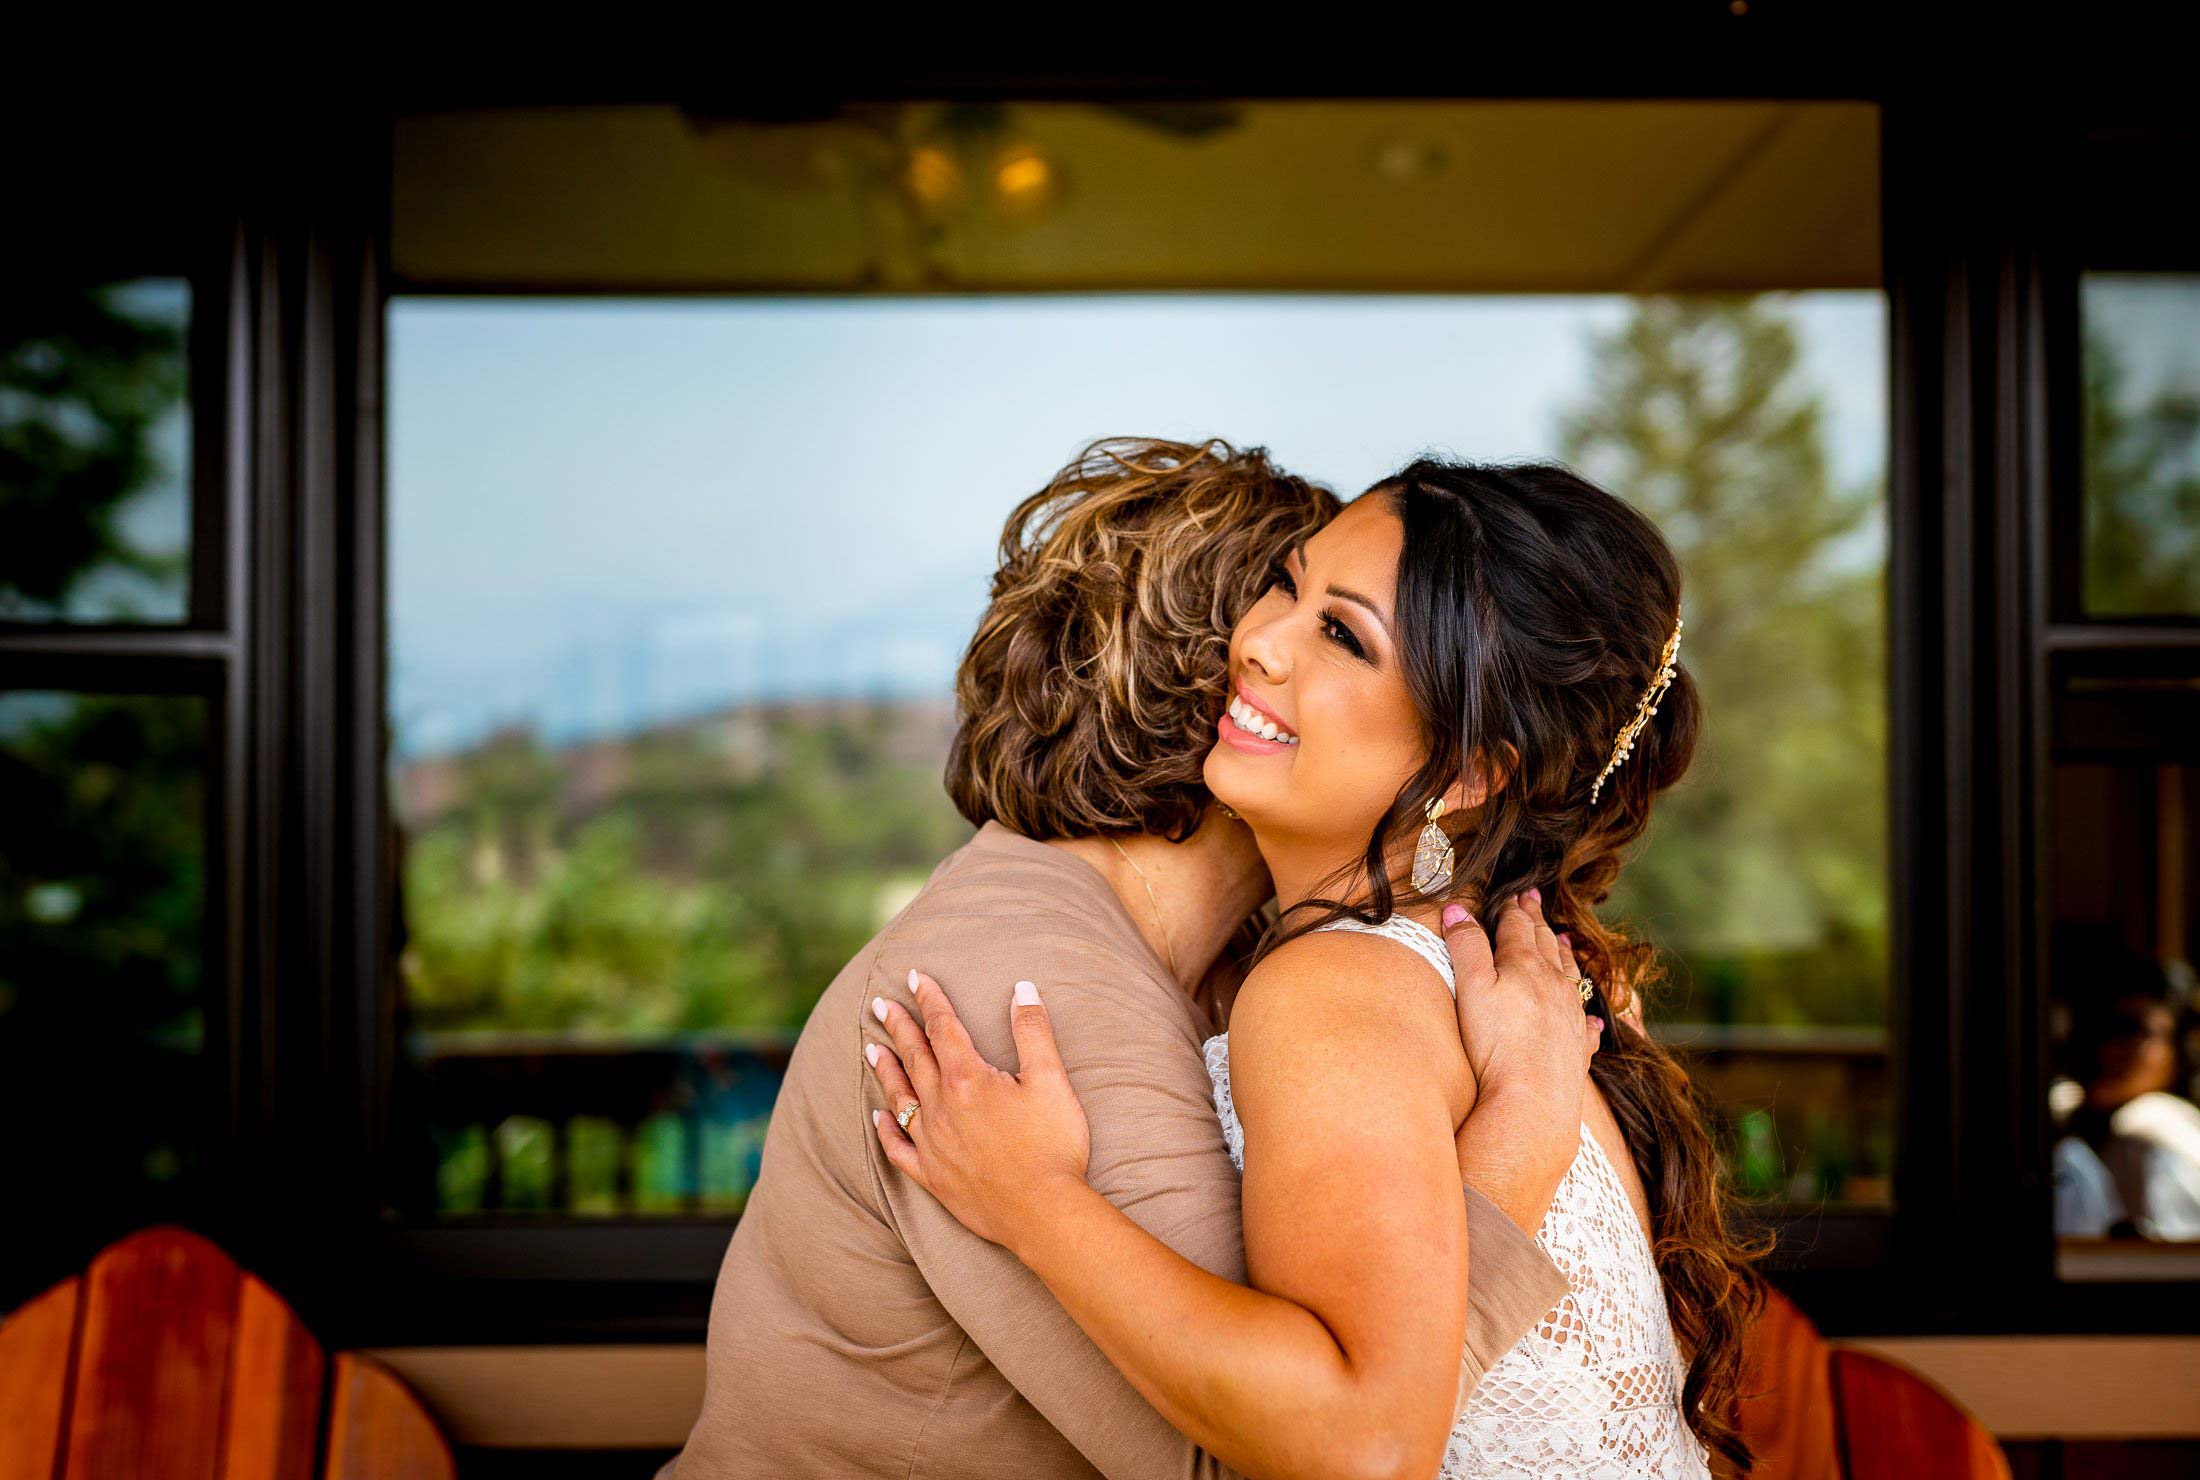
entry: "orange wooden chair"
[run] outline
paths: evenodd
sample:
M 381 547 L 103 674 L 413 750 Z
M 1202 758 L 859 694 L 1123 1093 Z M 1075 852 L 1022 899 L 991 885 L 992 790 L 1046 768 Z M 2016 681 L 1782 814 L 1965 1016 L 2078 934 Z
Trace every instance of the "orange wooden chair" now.
M 1751 1480 L 1838 1480 L 1842 1477 L 1827 1343 L 1807 1317 L 1778 1290 L 1769 1288 L 1757 1320 L 1746 1336 L 1738 1421 L 1755 1458 Z
M 209 1241 L 179 1228 L 157 1227 L 128 1236 L 100 1251 L 83 1276 L 68 1278 L 14 1312 L 0 1328 L 0 1480 L 314 1480 L 455 1480 L 450 1447 L 417 1399 L 392 1373 L 357 1353 L 338 1353 L 332 1365 L 286 1303 Z
M 1747 1339 L 1738 1420 L 1756 1458 L 1751 1480 L 1900 1480 L 1927 1475 L 1954 1480 L 2012 1480 L 2008 1461 L 1990 1432 L 1932 1383 L 1893 1362 L 1867 1352 L 1830 1345 L 1802 1312 L 1776 1290 L 1768 1290 L 1763 1311 Z
M 1847 1480 L 1885 1480 L 1927 1474 L 1959 1480 L 2011 1480 L 2010 1464 L 1992 1434 L 1939 1388 L 1896 1363 L 1867 1352 L 1836 1347 L 1831 1354 L 1831 1380 L 1840 1423 Z

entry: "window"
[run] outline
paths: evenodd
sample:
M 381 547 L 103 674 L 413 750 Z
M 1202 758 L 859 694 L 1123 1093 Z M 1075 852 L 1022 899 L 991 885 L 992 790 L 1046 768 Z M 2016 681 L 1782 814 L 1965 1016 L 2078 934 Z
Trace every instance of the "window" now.
M 2084 607 L 2094 617 L 2200 616 L 2200 275 L 2086 273 L 2081 286 L 2083 413 Z
M 1877 109 L 1859 104 L 1274 102 L 1197 105 L 895 103 L 790 121 L 654 106 L 418 113 L 396 129 L 388 485 L 390 800 L 403 840 L 396 1211 L 430 1221 L 717 1215 L 740 1207 L 785 1047 L 827 980 L 965 830 L 940 793 L 951 671 L 981 604 L 1000 519 L 1091 436 L 1228 436 L 1352 494 L 1421 449 L 1571 459 L 1655 515 L 1690 571 L 1688 658 L 1712 705 L 1711 736 L 1613 907 L 1665 946 L 1673 977 L 1652 1011 L 1726 1109 L 1747 1192 L 1780 1206 L 1886 1208 L 1894 1153 L 1888 1049 L 1885 298 L 1879 293 Z
M 1730 1107 L 1750 1193 L 1809 1204 L 1887 1202 L 1884 568 L 1884 307 L 1872 291 L 1722 297 L 969 297 L 836 300 L 401 298 L 391 305 L 390 524 L 392 811 L 402 833 L 403 1150 L 393 1206 L 429 1218 L 721 1215 L 743 1204 L 786 1051 L 822 987 L 968 831 L 941 792 L 953 669 L 980 608 L 1004 516 L 1094 434 L 1226 435 L 1353 494 L 1430 444 L 1477 456 L 1562 456 L 1638 500 L 1670 534 L 1689 574 L 1687 659 L 1704 683 L 1713 736 L 1615 905 L 1670 948 L 1676 981 L 1652 1011 Z
M 0 621 L 173 623 L 183 621 L 188 603 L 190 453 L 186 341 L 190 310 L 189 285 L 181 279 L 156 277 L 63 286 L 39 279 L 8 290 L 5 336 L 0 339 Z
M 0 1170 L 26 1220 L 119 1231 L 177 1213 L 202 1158 L 206 1097 L 201 1069 L 206 997 L 202 955 L 205 715 L 197 698 L 17 691 L 0 696 L 0 914 L 0 1123 L 7 1125 Z M 42 1251 L 49 1239 L 21 1228 L 22 1239 Z
M 2054 767 L 2053 805 L 2061 844 L 2053 871 L 2055 929 L 2051 945 L 2051 1028 L 2054 1040 L 2049 1102 L 2055 1129 L 2052 1157 L 2057 1233 L 2063 1240 L 2067 1274 L 2103 1269 L 2104 1245 L 2200 1243 L 2200 1081 L 2200 1018 L 2196 1018 L 2190 927 L 2200 908 L 2190 857 L 2200 815 L 2200 779 L 2188 751 L 2065 759 Z M 2133 1265 L 2129 1256 L 2104 1267 L 2156 1276 L 2171 1268 L 2191 1274 L 2190 1263 Z M 2108 702 L 2132 698 L 2130 688 L 2111 687 Z M 2185 684 L 2179 708 L 2192 709 L 2191 685 Z
M 213 1157 L 217 1075 L 209 1067 L 207 921 L 209 709 L 203 672 L 153 656 L 190 617 L 193 557 L 192 284 L 169 274 L 87 275 L 52 238 L 0 296 L 0 683 L 0 1123 L 6 1126 L 0 1173 L 29 1217 L 14 1242 L 22 1254 L 0 1278 L 0 1307 L 116 1232 L 194 1210 Z M 119 628 L 95 655 L 68 646 L 85 626 Z
M 1888 884 L 1885 618 L 1886 515 L 1878 449 L 1885 436 L 1881 307 L 1873 295 L 1824 295 L 1792 304 L 1776 298 L 1642 303 L 1596 345 L 1587 382 L 1572 391 L 1558 452 L 1652 515 L 1685 569 L 1683 658 L 1698 680 L 1706 712 L 1705 736 L 1689 775 L 1660 805 L 1646 848 L 1622 875 L 1613 904 L 1620 916 L 1643 921 L 1672 955 L 1673 983 L 1651 998 L 1659 1031 L 1688 1050 L 1698 1076 L 1729 1115 L 1736 1182 L 1745 1195 L 1802 1205 L 1890 1203 L 1894 1132 L 1887 1052 Z
M 2049 988 L 2051 1171 L 2062 1276 L 2085 1280 L 2200 1276 L 2190 1253 L 2200 1241 L 2200 1021 L 2192 933 L 2200 902 L 2192 868 L 2200 783 L 2200 644 L 2189 624 L 2200 612 L 2200 274 L 2090 270 L 2078 276 L 2077 497 L 2082 534 L 2082 618 L 2057 629 L 2050 665 L 2052 704 Z
M 0 313 L 0 755 L 10 807 L 70 812 L 72 834 L 0 828 L 0 1058 L 126 1076 L 107 1110 L 9 1084 L 11 1124 L 52 1130 L 11 1162 L 56 1209 L 54 1257 L 10 1266 L 38 1284 L 242 1147 L 253 1229 L 378 1200 L 403 1229 L 344 1227 L 369 1250 L 313 1295 L 389 1341 L 699 1327 L 792 1023 L 843 952 L 961 832 L 936 795 L 943 686 L 1001 510 L 1097 431 L 1229 432 L 1349 491 L 1420 447 L 1572 457 L 1652 509 L 1690 564 L 1689 659 L 1713 702 L 1714 730 L 1613 907 L 1665 945 L 1674 978 L 1652 1012 L 1726 1110 L 1744 1187 L 1789 1209 L 1863 1209 L 1798 1226 L 1784 1280 L 1820 1320 L 1893 1323 L 1922 1308 L 2060 1326 L 2189 1326 L 2190 1300 L 2144 1282 L 2199 1247 L 2132 1235 L 2066 1243 L 2063 1273 L 2137 1284 L 2062 1297 L 2046 1284 L 2044 1078 L 2067 1110 L 2081 1018 L 2141 975 L 2184 993 L 2200 645 L 2192 641 L 2191 233 L 2156 186 L 2188 160 L 2190 138 L 2097 137 L 2054 208 L 2008 215 L 2010 151 L 1971 120 L 1901 96 L 1884 173 L 1875 102 L 1555 100 L 882 103 L 860 107 L 467 106 L 294 138 L 314 188 L 260 213 L 231 193 L 284 187 L 220 171 L 214 131 L 116 105 L 23 161 L 42 219 Z M 58 999 L 28 940 L 56 972 L 111 971 L 66 1001 L 118 1003 L 105 1040 L 45 1053 L 22 1013 Z M 804 604 L 890 537 L 914 572 L 832 626 Z M 1902 1209 L 1887 1211 L 1889 923 L 1903 983 Z M 1971 1294 L 1940 1278 L 1958 1227 L 2015 1216 Z M 2042 449 L 2057 459 L 2044 548 L 2009 504 Z M 949 479 L 973 449 L 925 441 L 979 420 L 999 469 Z M 762 611 L 693 576 L 709 556 L 774 594 Z M 197 1099 L 156 1125 L 139 1090 L 198 1075 Z M 381 803 L 401 830 L 395 911 L 376 871 Z M 782 519 L 772 544 L 726 527 L 730 504 Z M 1698 437 L 1721 405 L 1752 430 L 1741 447 Z M 59 1147 L 77 1144 L 114 1196 L 72 1181 Z M 2049 610 L 2025 613 L 2033 558 L 2051 565 Z M 80 870 L 112 865 L 136 882 L 98 899 Z M 1876 494 L 1895 395 L 1892 502 Z M 2155 1052 L 2159 1016 L 2142 1011 L 2128 1040 Z M 2091 414 L 2078 412 L 2081 300 Z M 1889 899 L 1887 754 L 1897 770 Z M 2035 943 L 2056 995 L 2037 1014 Z
M 87 278 L 75 239 L 53 247 L 0 353 L 0 700 L 10 781 L 52 813 L 138 747 L 115 808 L 3 841 L 6 928 L 108 960 L 133 1086 L 193 1082 L 190 1109 L 149 1122 L 128 1096 L 73 1143 L 143 1213 L 232 1150 L 253 1186 L 273 1164 L 316 1185 L 266 1195 L 302 1218 L 371 1177 L 382 1220 L 359 1308 L 413 1293 L 392 1331 L 451 1295 L 402 1271 L 662 1283 L 716 1267 L 723 1221 L 743 1207 L 789 1041 L 825 980 L 968 831 L 939 791 L 953 672 L 1008 508 L 1096 434 L 1228 435 L 1352 493 L 1421 450 L 1565 458 L 1644 504 L 1690 571 L 1688 659 L 1713 705 L 1713 732 L 1612 908 L 1665 946 L 1673 977 L 1651 1011 L 1725 1107 L 1749 1193 L 1801 1208 L 1888 1203 L 1885 636 L 1886 301 L 1878 289 L 1877 109 L 1867 104 L 1553 102 L 889 105 L 795 124 L 660 107 L 469 109 L 397 119 L 388 159 L 332 159 L 312 221 L 246 222 Z M 105 925 L 71 869 L 134 866 L 161 931 Z M 376 803 L 397 833 L 394 899 L 375 899 Z M 57 1063 L 20 1014 L 0 1018 L 0 1052 Z M 505 1330 L 506 1309 L 485 1295 L 458 1330 Z
M 25 107 L 10 190 L 16 209 L 0 284 L 0 1145 L 0 1171 L 12 1209 L 0 1310 L 77 1268 L 108 1238 L 163 1219 L 211 1227 L 210 1212 L 235 1203 L 234 997 L 223 877 L 224 741 L 232 737 L 224 579 L 232 571 L 219 473 L 227 380 L 217 351 L 228 301 L 218 189 L 198 170 L 201 111 L 157 103 L 143 90 L 109 88 L 100 107 L 56 109 L 19 89 Z

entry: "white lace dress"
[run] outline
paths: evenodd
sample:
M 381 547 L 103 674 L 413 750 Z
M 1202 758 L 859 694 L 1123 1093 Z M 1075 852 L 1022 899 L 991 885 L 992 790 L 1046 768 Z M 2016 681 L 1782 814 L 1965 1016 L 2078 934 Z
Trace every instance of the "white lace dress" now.
M 1439 1480 L 1487 1477 L 1708 1480 L 1708 1453 L 1686 1425 L 1681 1404 L 1685 1375 L 1649 1245 L 1619 1177 L 1585 1122 L 1578 1150 L 1535 1237 L 1572 1289 L 1486 1373 L 1455 1420 Z M 1208 1039 L 1203 1049 L 1232 1162 L 1243 1170 L 1243 1130 L 1231 1097 L 1227 1033 Z M 1415 950 L 1456 990 L 1442 938 L 1408 918 L 1394 916 L 1379 927 L 1348 920 L 1325 926 L 1381 935 Z

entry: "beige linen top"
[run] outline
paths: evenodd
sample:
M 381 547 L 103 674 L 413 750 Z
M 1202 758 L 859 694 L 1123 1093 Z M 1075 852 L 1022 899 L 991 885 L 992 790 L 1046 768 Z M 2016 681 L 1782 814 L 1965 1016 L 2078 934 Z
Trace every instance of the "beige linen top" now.
M 987 1060 L 1013 1067 L 1009 995 L 1020 977 L 1041 985 L 1067 1070 L 1089 1118 L 1091 1185 L 1175 1251 L 1222 1277 L 1244 1283 L 1239 1177 L 1226 1150 L 1200 1045 L 1216 1028 L 1173 981 L 1101 875 L 1076 856 L 991 824 L 939 866 L 920 895 L 842 970 L 814 1008 L 797 1044 L 767 1135 L 759 1181 L 723 1262 L 711 1309 L 704 1408 L 683 1449 L 657 1480 L 761 1476 L 984 1480 L 1040 1476 L 1223 1477 L 1230 1472 L 1169 1426 L 1107 1361 L 1034 1276 L 1004 1249 L 975 1236 L 883 1159 L 869 1116 L 885 1102 L 861 1054 L 865 1041 L 888 1042 L 867 1006 L 875 994 L 912 1006 L 905 975 L 919 966 L 941 982 Z M 1472 1273 L 1465 1371 L 1476 1380 L 1568 1292 L 1566 1282 L 1535 1243 L 1482 1195 L 1467 1189 Z

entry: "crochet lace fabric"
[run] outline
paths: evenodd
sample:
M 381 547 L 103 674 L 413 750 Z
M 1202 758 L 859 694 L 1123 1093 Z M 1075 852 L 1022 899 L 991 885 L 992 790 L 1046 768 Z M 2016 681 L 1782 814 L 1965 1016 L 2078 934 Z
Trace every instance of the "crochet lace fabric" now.
M 1485 1374 L 1456 1418 L 1440 1474 L 1441 1480 L 1502 1477 L 1566 1478 L 1709 1477 L 1708 1453 L 1684 1423 L 1681 1405 L 1685 1377 L 1650 1247 L 1614 1168 L 1584 1122 L 1577 1151 L 1535 1238 L 1571 1286 L 1569 1293 Z M 1449 960 L 1440 936 L 1413 921 L 1395 915 L 1376 927 L 1345 919 L 1324 927 L 1381 935 L 1413 949 L 1455 990 Z M 1231 1097 L 1227 1033 L 1206 1040 L 1204 1054 L 1231 1159 L 1242 1174 L 1244 1134 Z

